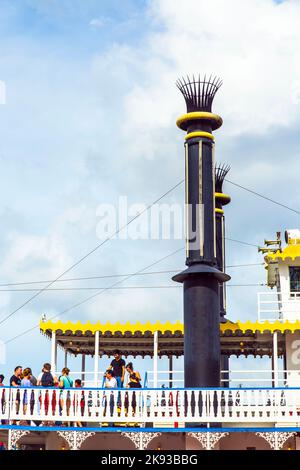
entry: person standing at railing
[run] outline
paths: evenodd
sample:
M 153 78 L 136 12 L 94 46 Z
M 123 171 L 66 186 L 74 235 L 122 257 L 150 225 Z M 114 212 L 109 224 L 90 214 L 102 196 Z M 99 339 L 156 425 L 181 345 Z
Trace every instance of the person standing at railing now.
M 134 371 L 133 366 L 131 362 L 126 365 L 126 370 L 128 374 L 127 387 L 128 388 L 141 388 L 141 377 L 138 371 Z M 136 400 L 136 394 L 134 391 L 132 394 L 132 399 L 131 404 L 133 412 L 133 416 L 135 415 L 137 403 Z M 129 398 L 128 393 L 126 393 L 125 402 L 126 413 L 128 413 L 129 402 Z
M 117 388 L 123 388 L 125 373 L 125 362 L 122 358 L 121 354 L 119 350 L 114 351 L 114 361 L 113 359 L 108 369 L 109 370 L 113 370 L 114 376 L 117 382 Z
M 30 388 L 32 387 L 31 380 L 31 375 L 32 373 L 30 368 L 26 368 L 23 372 L 23 377 L 21 381 L 21 387 L 24 388 Z M 23 396 L 23 414 L 26 414 L 27 412 L 28 401 L 27 390 L 25 390 Z M 29 423 L 30 425 L 30 420 Z
M 36 387 L 37 385 L 37 380 L 32 373 L 32 369 L 29 367 L 27 368 L 25 368 L 25 370 L 27 369 L 30 376 L 30 386 L 31 390 L 30 397 L 30 414 L 33 415 L 34 408 L 36 397 L 33 387 Z M 39 426 L 40 424 L 40 422 L 38 421 L 34 421 L 35 426 Z M 23 372 L 23 376 L 24 374 L 26 372 Z
M 113 370 L 117 383 L 117 388 L 123 388 L 124 381 L 125 375 L 125 362 L 121 355 L 120 350 L 115 350 L 114 355 L 114 359 L 111 363 L 108 369 L 109 370 Z M 118 393 L 117 404 L 120 408 L 121 404 L 121 393 Z
M 14 370 L 14 374 L 11 376 L 10 381 L 10 386 L 13 387 L 20 387 L 21 383 L 22 371 L 22 366 L 16 366 Z M 20 392 L 21 391 L 17 390 L 15 402 L 16 406 L 16 411 L 17 415 L 19 413 L 20 405 Z
M 74 411 L 77 415 L 79 410 L 80 408 L 80 413 L 82 417 L 84 415 L 85 405 L 85 397 L 84 390 L 81 390 L 81 394 L 76 393 L 74 397 L 73 408 L 74 406 Z M 76 379 L 74 383 L 75 383 L 75 388 L 83 389 L 82 388 L 82 383 L 81 379 Z M 77 420 L 76 425 L 79 427 L 83 427 L 83 426 L 82 422 L 78 421 Z
M 138 371 L 134 371 L 132 362 L 131 362 L 126 365 L 126 370 L 128 374 L 127 388 L 141 388 L 141 377 Z
M 13 387 L 19 387 L 21 383 L 22 371 L 22 366 L 16 366 L 14 370 L 14 374 L 11 376 L 10 381 L 10 386 Z
M 111 370 L 107 370 L 105 376 L 105 388 L 118 388 L 118 383 L 116 377 L 114 376 L 114 372 Z
M 74 380 L 69 377 L 70 369 L 66 367 L 65 366 L 62 370 L 62 374 L 59 378 L 59 388 L 62 389 L 68 389 L 72 388 L 73 386 L 73 381 Z M 69 413 L 71 404 L 70 391 L 68 390 L 66 393 L 66 413 L 68 417 Z M 59 399 L 60 405 L 60 410 L 62 411 L 64 407 L 64 403 L 63 396 L 64 394 L 62 390 L 60 393 L 60 401 Z
M 46 388 L 55 386 L 58 382 L 57 377 L 51 374 L 51 367 L 50 363 L 45 363 L 43 366 L 42 371 L 39 375 L 37 379 L 37 386 L 48 387 Z
M 42 371 L 39 375 L 37 379 L 37 385 L 44 388 L 51 388 L 57 385 L 58 381 L 56 376 L 52 375 L 51 370 L 51 364 L 46 362 L 43 366 Z M 42 403 L 42 394 L 40 394 L 39 399 L 39 403 L 41 407 L 44 406 L 45 414 L 48 414 L 50 400 L 49 399 L 49 392 L 47 389 L 44 396 L 44 403 Z M 55 391 L 53 391 L 51 400 L 52 412 L 54 414 L 56 406 L 56 396 Z M 52 425 L 52 423 L 45 422 L 44 424 Z
M 112 389 L 118 388 L 118 384 L 117 380 L 114 375 L 114 372 L 111 370 L 107 370 L 105 374 L 105 388 Z M 114 398 L 114 394 L 112 391 L 109 398 L 109 403 L 110 413 L 111 417 L 113 415 L 115 402 Z M 103 405 L 105 410 L 105 414 L 106 414 L 107 402 L 106 395 L 104 395 L 103 398 Z M 117 404 L 120 402 L 120 392 L 118 395 Z

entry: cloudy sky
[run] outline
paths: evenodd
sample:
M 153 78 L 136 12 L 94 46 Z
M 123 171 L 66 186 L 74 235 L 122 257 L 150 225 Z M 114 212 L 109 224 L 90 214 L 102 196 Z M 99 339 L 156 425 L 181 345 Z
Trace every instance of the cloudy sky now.
M 224 82 L 215 99 L 214 110 L 224 118 L 224 125 L 216 134 L 216 155 L 218 161 L 231 164 L 230 180 L 300 210 L 299 175 L 300 72 L 299 43 L 300 2 L 296 0 L 277 2 L 270 0 L 146 0 L 0 0 L 0 78 L 6 87 L 6 104 L 0 104 L 1 221 L 0 254 L 0 284 L 54 279 L 101 241 L 97 235 L 97 209 L 101 203 L 117 205 L 119 196 L 127 196 L 130 203 L 149 204 L 183 178 L 183 133 L 176 128 L 175 119 L 185 111 L 183 100 L 173 82 L 185 73 L 213 73 L 221 77 Z M 107 290 L 91 301 L 69 311 L 62 319 L 99 321 L 182 320 L 182 289 Z M 276 231 L 299 227 L 299 215 L 250 194 L 227 183 L 225 191 L 232 196 L 232 203 L 226 209 L 227 237 L 257 245 L 265 238 L 273 238 Z M 106 244 L 69 273 L 67 277 L 76 277 L 124 274 L 140 270 L 182 247 L 183 240 L 130 240 L 116 239 Z M 41 295 L 0 325 L 0 338 L 5 341 L 38 324 L 42 314 L 53 316 L 89 296 L 91 291 L 50 291 Z M 2 367 L 7 376 L 15 364 L 31 365 L 37 373 L 42 362 L 49 359 L 50 344 L 35 330 L 8 344 L 6 362 Z M 228 287 L 228 316 L 233 320 L 257 319 L 257 287 L 233 287 Z M 229 265 L 261 262 L 262 258 L 254 247 L 227 241 L 227 261 Z M 228 268 L 232 285 L 266 282 L 263 266 Z M 0 321 L 27 300 L 34 292 L 2 292 L 0 296 Z M 121 285 L 128 286 L 172 285 L 169 273 L 132 278 Z M 184 251 L 154 266 L 156 270 L 180 270 L 184 265 Z M 99 287 L 112 285 L 114 278 L 94 281 L 57 283 L 53 287 Z M 182 184 L 163 200 L 167 203 L 183 203 L 184 194 Z M 79 369 L 79 362 L 71 365 Z

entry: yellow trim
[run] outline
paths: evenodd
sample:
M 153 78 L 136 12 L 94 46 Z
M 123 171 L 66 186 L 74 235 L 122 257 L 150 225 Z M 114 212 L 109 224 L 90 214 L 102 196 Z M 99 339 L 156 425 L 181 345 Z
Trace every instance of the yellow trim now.
M 217 208 L 215 208 L 215 213 L 218 213 L 223 215 L 224 213 L 225 212 L 221 209 Z
M 139 322 L 133 323 L 128 322 L 124 323 L 117 322 L 115 323 L 107 322 L 102 324 L 99 322 L 93 324 L 89 322 L 85 323 L 78 322 L 73 324 L 71 321 L 64 323 L 61 321 L 53 322 L 51 320 L 44 322 L 40 321 L 40 328 L 43 332 L 50 331 L 57 331 L 59 330 L 63 332 L 70 331 L 75 334 L 77 330 L 85 334 L 88 331 L 94 333 L 98 331 L 103 333 L 108 332 L 114 333 L 119 332 L 123 333 L 127 332 L 131 332 L 133 333 L 137 331 L 144 333 L 147 331 L 154 333 L 156 331 L 160 331 L 163 333 L 170 330 L 173 334 L 177 331 L 183 332 L 183 324 L 178 321 L 174 323 L 169 322 L 163 323 L 159 322 L 153 323 L 148 322 L 144 323 Z
M 215 197 L 216 199 L 220 199 L 224 201 L 229 202 L 231 201 L 231 197 L 228 195 L 223 193 L 215 192 Z
M 214 137 L 211 133 L 203 131 L 195 131 L 190 133 L 185 136 L 185 140 L 188 140 L 192 138 L 199 137 L 205 137 L 210 139 L 214 141 Z
M 99 322 L 93 324 L 89 322 L 85 323 L 78 322 L 73 324 L 71 321 L 64 323 L 61 321 L 53 322 L 51 320 L 44 322 L 40 321 L 40 330 L 45 333 L 47 332 L 60 331 L 64 333 L 68 331 L 75 333 L 79 331 L 82 333 L 99 331 L 103 333 L 108 332 L 114 333 L 119 332 L 123 333 L 128 332 L 134 333 L 138 331 L 142 333 L 149 331 L 153 333 L 156 331 L 163 333 L 169 331 L 173 334 L 178 331 L 184 334 L 184 325 L 179 321 L 173 323 L 169 322 L 163 323 L 159 322 L 153 323 L 148 322 L 144 323 L 139 322 L 135 323 L 128 322 L 124 323 L 117 322 L 115 323 L 107 322 L 103 324 Z M 220 334 L 223 335 L 228 331 L 232 333 L 236 333 L 240 331 L 244 333 L 247 331 L 263 333 L 268 332 L 272 333 L 278 331 L 283 333 L 287 331 L 291 332 L 300 331 L 300 320 L 292 322 L 287 320 L 282 322 L 278 320 L 274 322 L 264 321 L 266 322 L 253 322 L 249 321 L 243 322 L 238 321 L 234 323 L 229 321 L 220 324 Z
M 220 325 L 220 331 L 222 335 L 227 331 L 234 333 L 240 331 L 244 333 L 247 331 L 263 333 L 267 332 L 274 333 L 275 331 L 279 331 L 283 333 L 287 331 L 293 333 L 296 331 L 300 331 L 300 321 L 298 320 L 293 322 L 287 320 L 282 322 L 278 320 L 274 322 L 265 321 L 263 322 L 252 322 L 248 320 L 248 321 L 242 323 L 238 321 L 236 323 L 232 323 L 228 322 Z
M 300 244 L 296 245 L 288 245 L 288 246 L 284 248 L 282 252 L 278 250 L 274 253 L 270 251 L 271 252 L 268 252 L 265 258 L 266 262 L 281 260 L 284 261 L 287 259 L 289 259 L 293 261 L 300 257 Z
M 181 116 L 177 119 L 176 123 L 179 128 L 183 130 L 187 130 L 187 123 L 190 121 L 197 120 L 201 120 L 212 121 L 212 126 L 213 130 L 217 129 L 222 126 L 223 122 L 222 118 L 220 116 L 213 113 L 207 112 L 191 112 L 185 114 Z

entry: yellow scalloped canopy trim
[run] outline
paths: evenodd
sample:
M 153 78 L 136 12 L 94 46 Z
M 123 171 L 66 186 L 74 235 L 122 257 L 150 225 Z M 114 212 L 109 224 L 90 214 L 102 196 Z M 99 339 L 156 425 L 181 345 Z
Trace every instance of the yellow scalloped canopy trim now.
M 220 324 L 220 330 L 223 334 L 227 331 L 233 332 L 240 331 L 244 333 L 247 331 L 263 333 L 269 331 L 272 333 L 276 331 L 284 332 L 287 331 L 296 332 L 294 331 L 300 330 L 300 320 L 292 322 L 287 320 L 282 322 L 277 320 L 273 322 L 266 321 L 262 322 L 257 322 L 259 321 L 254 322 L 247 320 L 249 321 L 243 322 L 238 321 L 234 323 L 228 323 Z
M 115 323 L 107 322 L 103 324 L 99 322 L 93 324 L 89 322 L 83 324 L 79 320 L 76 324 L 69 321 L 65 323 L 59 321 L 55 322 L 49 321 L 44 322 L 40 321 L 40 329 L 43 331 L 49 330 L 54 332 L 59 330 L 63 332 L 70 331 L 74 333 L 77 331 L 81 331 L 83 333 L 89 331 L 93 333 L 99 331 L 103 333 L 108 331 L 112 333 L 119 332 L 123 333 L 127 332 L 131 332 L 133 333 L 138 331 L 144 333 L 148 331 L 152 332 L 159 331 L 163 332 L 170 331 L 173 333 L 180 330 L 183 334 L 183 324 L 179 321 L 173 323 L 169 322 L 163 323 L 159 322 L 153 323 L 148 322 L 144 323 L 139 322 L 133 323 L 128 322 L 124 323 L 117 322 Z
M 288 245 L 288 246 L 284 248 L 282 252 L 278 251 L 274 253 L 270 252 L 268 252 L 265 258 L 267 263 L 269 261 L 284 260 L 288 258 L 292 260 L 295 260 L 296 258 L 300 258 L 300 244 L 296 244 L 294 245 Z
M 49 321 L 44 322 L 40 321 L 40 327 L 41 331 L 62 331 L 64 334 L 67 330 L 75 333 L 78 331 L 85 333 L 89 331 L 93 333 L 99 331 L 103 333 L 108 332 L 114 333 L 119 332 L 123 333 L 128 332 L 134 333 L 138 331 L 142 333 L 149 331 L 153 333 L 157 331 L 164 333 L 169 330 L 173 335 L 177 331 L 184 332 L 184 325 L 179 321 L 173 323 L 169 322 L 163 323 L 159 322 L 153 323 L 148 322 L 144 323 L 139 322 L 133 323 L 128 322 L 124 323 L 117 322 L 113 323 L 109 322 L 102 324 L 99 322 L 93 324 L 89 322 L 83 324 L 79 320 L 76 324 L 69 321 L 64 323 L 60 321 L 55 322 Z M 220 323 L 220 333 L 223 334 L 227 331 L 234 333 L 238 331 L 244 333 L 247 331 L 262 333 L 268 331 L 272 332 L 277 331 L 283 332 L 288 331 L 294 332 L 295 331 L 300 330 L 300 321 L 293 322 L 289 321 L 279 322 L 281 321 L 269 322 L 268 321 L 262 322 L 253 322 L 249 321 L 243 322 L 238 321 L 234 323 L 228 321 L 225 323 Z

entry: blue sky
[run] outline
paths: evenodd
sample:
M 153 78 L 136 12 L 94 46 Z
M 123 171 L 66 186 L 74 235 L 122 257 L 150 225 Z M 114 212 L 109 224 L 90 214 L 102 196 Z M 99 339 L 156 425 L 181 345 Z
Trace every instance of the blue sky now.
M 231 165 L 230 179 L 298 209 L 300 205 L 300 196 L 298 191 L 300 99 L 300 70 L 298 53 L 300 4 L 296 1 L 274 2 L 270 0 L 214 0 L 209 3 L 201 0 L 96 1 L 38 0 L 2 1 L 0 5 L 0 79 L 6 82 L 7 102 L 0 107 L 1 219 L 0 256 L 1 283 L 54 278 L 98 243 L 96 209 L 102 203 L 116 204 L 120 195 L 126 195 L 131 202 L 150 203 L 183 177 L 183 134 L 175 127 L 175 120 L 184 110 L 184 103 L 174 84 L 178 76 L 192 72 L 212 72 L 222 76 L 224 83 L 215 100 L 214 110 L 224 118 L 224 125 L 216 134 L 216 159 Z M 98 321 L 176 320 L 182 318 L 182 298 L 180 290 L 109 291 L 69 314 L 66 319 Z M 298 215 L 259 199 L 228 184 L 225 189 L 233 198 L 226 210 L 228 237 L 260 245 L 264 238 L 272 238 L 277 230 L 298 227 Z M 73 277 L 132 272 L 142 268 L 183 245 L 181 241 L 151 241 L 113 240 L 73 271 Z M 83 298 L 85 293 L 48 292 L 43 294 L 1 326 L 0 338 L 7 339 L 38 323 L 41 314 L 54 315 Z M 20 361 L 38 371 L 42 362 L 49 359 L 49 344 L 37 330 L 8 345 L 5 375 Z M 256 288 L 228 287 L 228 315 L 234 320 L 256 319 Z M 227 242 L 227 264 L 255 263 L 263 260 L 254 248 Z M 265 282 L 264 267 L 231 268 L 232 284 Z M 4 317 L 29 297 L 30 293 L 0 292 L 0 318 Z M 127 285 L 171 284 L 170 277 L 162 275 L 128 281 Z M 179 254 L 158 265 L 159 269 L 180 269 L 184 264 L 184 254 Z M 166 197 L 166 202 L 183 202 L 183 187 Z

